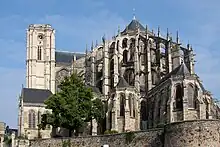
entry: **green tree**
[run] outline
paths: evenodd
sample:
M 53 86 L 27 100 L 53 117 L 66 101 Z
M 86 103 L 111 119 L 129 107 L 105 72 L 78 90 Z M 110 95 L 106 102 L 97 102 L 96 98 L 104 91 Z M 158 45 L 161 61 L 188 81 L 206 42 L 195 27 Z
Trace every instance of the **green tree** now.
M 98 100 L 93 101 L 93 94 L 91 89 L 86 87 L 83 82 L 82 78 L 80 77 L 75 73 L 74 73 L 69 77 L 65 77 L 64 79 L 59 86 L 60 90 L 57 94 L 55 94 L 50 97 L 45 101 L 46 109 L 51 109 L 52 113 L 43 114 L 42 117 L 41 123 L 39 127 L 43 129 L 45 129 L 46 125 L 51 125 L 56 128 L 57 127 L 62 127 L 68 129 L 69 129 L 69 136 L 72 136 L 72 132 L 74 131 L 76 136 L 78 135 L 79 128 L 81 128 L 84 124 L 85 123 L 90 121 L 94 118 L 98 120 L 103 115 L 99 112 L 100 110 L 101 109 L 97 109 L 98 105 L 97 106 Z

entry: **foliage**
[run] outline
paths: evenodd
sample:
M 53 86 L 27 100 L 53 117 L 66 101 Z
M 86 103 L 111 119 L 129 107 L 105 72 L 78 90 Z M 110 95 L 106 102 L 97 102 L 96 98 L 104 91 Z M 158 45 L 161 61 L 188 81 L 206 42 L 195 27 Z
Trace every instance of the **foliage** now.
M 101 123 L 105 117 L 105 106 L 101 100 L 97 98 L 96 100 L 95 98 L 92 102 L 92 112 L 91 116 L 94 117 L 91 119 L 95 119 L 98 123 Z
M 106 134 L 117 134 L 119 132 L 115 130 L 107 130 L 103 133 Z
M 77 136 L 79 128 L 81 128 L 85 122 L 89 122 L 90 120 L 94 118 L 98 120 L 98 121 L 103 117 L 103 113 L 99 110 L 103 108 L 102 107 L 100 101 L 101 100 L 96 100 L 92 101 L 93 99 L 93 94 L 91 89 L 86 87 L 83 82 L 82 78 L 80 77 L 75 73 L 74 73 L 69 77 L 65 77 L 64 81 L 62 81 L 59 87 L 61 91 L 53 95 L 47 100 L 45 101 L 46 107 L 46 109 L 51 109 L 52 113 L 43 114 L 42 116 L 41 123 L 39 126 L 41 129 L 45 129 L 47 124 L 48 124 L 56 128 L 58 127 L 62 127 L 68 129 L 69 129 L 70 133 L 69 135 L 71 136 L 71 132 L 75 131 Z
M 12 141 L 11 137 L 10 137 L 7 135 L 5 135 L 4 138 L 4 143 L 8 145 L 10 145 Z
M 132 142 L 132 141 L 135 137 L 135 136 L 134 132 L 129 132 L 125 134 L 126 144 L 128 144 Z
M 19 136 L 15 138 L 19 139 L 27 139 L 29 138 L 25 135 L 26 136 Z
M 62 147 L 70 147 L 71 146 L 70 139 L 62 141 Z

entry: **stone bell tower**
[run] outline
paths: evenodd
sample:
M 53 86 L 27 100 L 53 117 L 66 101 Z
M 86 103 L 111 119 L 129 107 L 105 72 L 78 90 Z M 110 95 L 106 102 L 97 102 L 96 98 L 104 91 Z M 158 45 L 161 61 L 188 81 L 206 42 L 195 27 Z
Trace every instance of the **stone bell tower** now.
M 53 94 L 55 91 L 55 31 L 50 25 L 44 24 L 32 24 L 34 25 L 30 25 L 27 31 L 27 50 L 26 71 L 26 86 L 27 88 L 46 89 L 50 90 Z

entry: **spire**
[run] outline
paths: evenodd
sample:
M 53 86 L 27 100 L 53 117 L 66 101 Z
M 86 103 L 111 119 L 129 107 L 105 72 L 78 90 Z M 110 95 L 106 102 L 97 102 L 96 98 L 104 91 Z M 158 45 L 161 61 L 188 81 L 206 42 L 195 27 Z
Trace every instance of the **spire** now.
M 135 13 L 135 8 L 133 8 L 133 20 L 136 20 Z
M 189 41 L 188 39 L 187 48 L 189 50 L 190 50 L 190 46 Z
M 176 42 L 178 45 L 179 43 L 179 34 L 177 30 Z
M 160 26 L 158 26 L 158 37 L 160 37 Z
M 120 35 L 120 26 L 118 26 L 118 35 Z
M 86 51 L 86 57 L 88 54 L 88 48 L 86 43 L 86 49 L 85 53 Z
M 169 40 L 169 31 L 167 27 L 167 40 Z
M 98 46 L 98 41 L 96 40 L 95 48 L 96 47 Z
M 91 50 L 92 52 L 94 47 L 93 44 L 93 40 L 91 46 Z
M 103 45 L 104 43 L 105 45 L 106 38 L 105 37 L 105 33 L 102 38 Z

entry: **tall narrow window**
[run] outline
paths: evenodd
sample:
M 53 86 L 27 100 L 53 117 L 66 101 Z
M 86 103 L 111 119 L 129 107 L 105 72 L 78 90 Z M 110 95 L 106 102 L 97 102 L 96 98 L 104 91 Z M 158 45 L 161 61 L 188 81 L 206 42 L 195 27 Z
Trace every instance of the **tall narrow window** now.
M 128 52 L 129 51 L 125 50 L 123 52 L 123 63 L 127 63 L 128 59 Z
M 195 100 L 196 102 L 195 95 L 194 88 L 190 83 L 187 88 L 189 89 L 187 89 L 188 91 L 188 107 L 191 108 L 196 108 L 196 105 Z
M 42 59 L 42 48 L 43 47 L 39 46 L 38 47 L 37 59 L 40 60 Z
M 30 110 L 29 113 L 29 118 L 28 116 L 29 122 L 29 128 L 33 128 L 32 129 L 36 127 L 36 118 L 35 111 L 34 110 Z
M 133 117 L 135 117 L 135 111 L 136 107 L 135 104 L 135 100 L 133 96 L 132 100 L 133 104 Z
M 177 85 L 176 88 L 176 98 L 175 96 L 176 104 L 176 109 L 179 110 L 183 110 L 183 96 L 184 92 L 183 94 L 183 89 L 181 85 Z
M 120 116 L 125 116 L 125 96 L 126 95 L 122 94 L 120 96 Z

